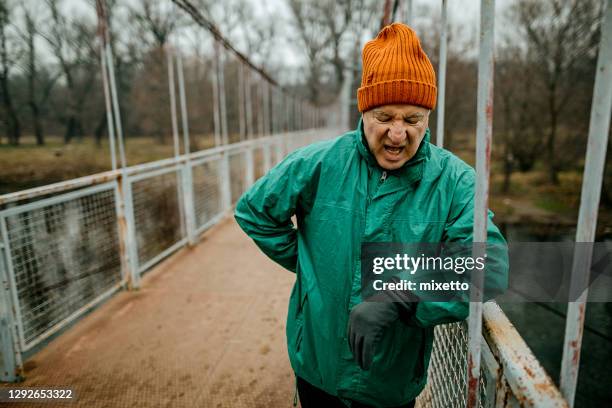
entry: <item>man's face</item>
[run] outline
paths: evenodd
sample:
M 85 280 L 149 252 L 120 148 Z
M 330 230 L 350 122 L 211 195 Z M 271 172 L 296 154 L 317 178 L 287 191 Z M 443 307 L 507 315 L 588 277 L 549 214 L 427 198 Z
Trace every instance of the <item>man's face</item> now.
M 398 169 L 414 156 L 425 134 L 428 124 L 429 110 L 419 106 L 400 104 L 392 104 L 377 107 L 363 113 L 364 132 L 370 149 L 379 164 L 383 169 L 390 170 Z

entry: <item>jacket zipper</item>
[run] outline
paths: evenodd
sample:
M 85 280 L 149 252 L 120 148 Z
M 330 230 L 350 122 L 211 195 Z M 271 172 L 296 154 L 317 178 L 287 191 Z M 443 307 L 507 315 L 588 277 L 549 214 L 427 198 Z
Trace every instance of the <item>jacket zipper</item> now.
M 379 180 L 381 184 L 386 180 L 387 176 L 387 171 L 383 171 L 381 175 L 381 176 L 380 180 Z

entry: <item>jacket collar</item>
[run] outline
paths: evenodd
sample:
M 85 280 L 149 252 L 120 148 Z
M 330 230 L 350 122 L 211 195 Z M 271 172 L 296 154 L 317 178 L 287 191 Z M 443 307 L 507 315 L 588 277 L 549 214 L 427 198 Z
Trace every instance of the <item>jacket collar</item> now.
M 430 156 L 430 130 L 428 128 L 422 141 L 414 156 L 409 160 L 399 169 L 387 171 L 388 175 L 397 177 L 410 184 L 420 181 L 423 176 L 424 165 Z M 363 119 L 360 118 L 355 134 L 358 139 L 356 145 L 361 156 L 367 163 L 369 167 L 376 168 L 380 171 L 384 171 L 378 164 L 374 156 L 369 149 L 363 128 Z

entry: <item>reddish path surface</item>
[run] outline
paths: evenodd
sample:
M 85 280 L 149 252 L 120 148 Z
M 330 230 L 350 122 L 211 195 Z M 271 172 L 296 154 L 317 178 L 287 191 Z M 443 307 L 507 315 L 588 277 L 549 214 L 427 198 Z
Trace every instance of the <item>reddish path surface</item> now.
M 293 401 L 294 381 L 286 350 L 284 324 L 288 298 L 295 275 L 270 262 L 240 230 L 233 220 L 228 219 L 208 232 L 195 248 L 182 250 L 145 275 L 140 291 L 120 292 L 25 363 L 26 381 L 16 386 L 61 386 L 74 388 L 78 401 L 63 406 L 81 407 L 290 407 Z M 50 407 L 57 404 L 44 403 L 40 407 Z

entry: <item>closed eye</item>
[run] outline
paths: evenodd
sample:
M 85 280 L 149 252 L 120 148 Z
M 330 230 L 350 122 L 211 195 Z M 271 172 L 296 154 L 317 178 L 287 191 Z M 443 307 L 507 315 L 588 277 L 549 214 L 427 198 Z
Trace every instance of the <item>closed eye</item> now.
M 421 115 L 411 115 L 413 116 L 405 117 L 404 120 L 405 122 L 412 125 L 416 125 L 417 124 L 422 120 L 423 116 Z

